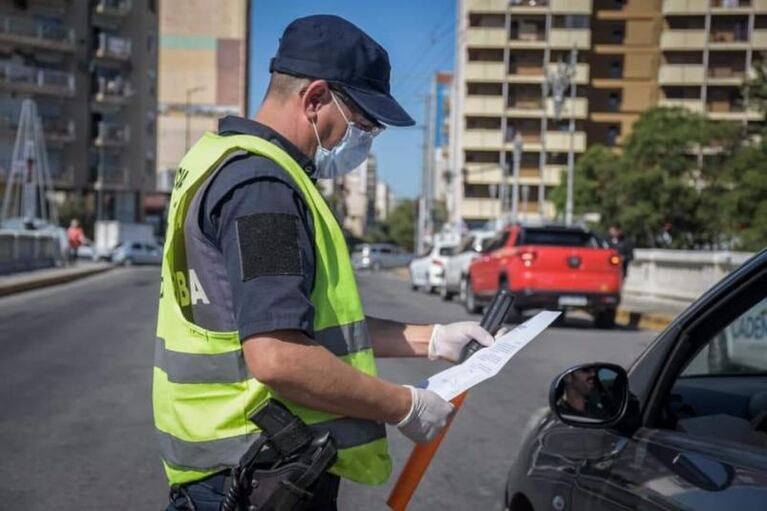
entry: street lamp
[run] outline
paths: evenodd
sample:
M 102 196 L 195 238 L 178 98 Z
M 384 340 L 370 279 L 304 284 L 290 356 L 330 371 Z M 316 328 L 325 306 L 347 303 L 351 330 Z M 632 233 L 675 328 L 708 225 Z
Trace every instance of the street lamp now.
M 565 99 L 564 93 L 569 87 L 571 102 L 569 112 L 569 137 L 568 160 L 567 191 L 565 218 L 566 225 L 571 225 L 573 218 L 573 188 L 574 166 L 574 143 L 575 121 L 574 117 L 576 90 L 575 76 L 577 63 L 577 47 L 571 48 L 569 63 L 559 62 L 554 72 L 547 75 L 546 80 L 552 92 L 555 118 L 560 121 Z
M 202 91 L 207 88 L 204 86 L 197 86 L 190 88 L 186 89 L 185 117 L 185 150 L 187 153 L 191 145 L 190 140 L 190 136 L 191 128 L 190 130 L 191 116 L 191 94 Z

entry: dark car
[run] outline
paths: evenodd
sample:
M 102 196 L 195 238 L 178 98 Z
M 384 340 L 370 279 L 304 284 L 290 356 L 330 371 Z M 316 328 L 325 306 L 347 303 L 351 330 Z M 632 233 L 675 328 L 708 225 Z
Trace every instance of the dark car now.
M 551 385 L 549 413 L 527 433 L 507 482 L 505 508 L 514 511 L 547 510 L 767 510 L 767 253 L 765 249 L 719 283 L 670 324 L 627 371 L 616 365 L 596 362 L 576 366 L 557 377 Z M 733 355 L 749 353 L 748 357 Z

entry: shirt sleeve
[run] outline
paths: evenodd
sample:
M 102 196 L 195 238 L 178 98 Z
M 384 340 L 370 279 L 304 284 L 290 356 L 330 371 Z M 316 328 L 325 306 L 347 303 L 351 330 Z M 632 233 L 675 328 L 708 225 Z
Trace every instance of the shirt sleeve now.
M 233 315 L 242 341 L 254 335 L 277 330 L 300 330 L 313 337 L 314 308 L 310 300 L 314 277 L 315 258 L 311 217 L 299 192 L 284 181 L 273 176 L 264 176 L 239 183 L 209 208 L 209 227 L 212 240 L 221 250 L 232 292 Z

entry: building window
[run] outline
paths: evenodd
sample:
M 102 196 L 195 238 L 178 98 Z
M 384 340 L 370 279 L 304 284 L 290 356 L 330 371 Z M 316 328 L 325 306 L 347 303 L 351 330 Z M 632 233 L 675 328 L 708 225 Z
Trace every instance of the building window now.
M 610 92 L 608 98 L 608 112 L 616 112 L 620 110 L 621 97 L 620 92 Z
M 618 139 L 620 135 L 620 127 L 616 125 L 608 126 L 607 135 L 607 146 L 613 146 L 617 145 Z
M 622 63 L 619 61 L 611 61 L 609 68 L 609 77 L 612 79 L 618 79 L 622 78 Z
M 622 27 L 618 27 L 614 29 L 613 29 L 611 34 L 611 38 L 612 44 L 614 44 L 619 45 L 623 43 L 624 37 L 624 30 Z

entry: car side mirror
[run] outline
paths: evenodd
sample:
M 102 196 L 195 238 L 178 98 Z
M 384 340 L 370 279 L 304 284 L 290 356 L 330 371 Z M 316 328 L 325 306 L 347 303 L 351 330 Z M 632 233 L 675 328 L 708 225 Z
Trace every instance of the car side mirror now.
M 549 401 L 551 410 L 556 417 L 566 424 L 574 426 L 590 428 L 609 428 L 617 424 L 626 414 L 630 398 L 627 372 L 620 366 L 607 363 L 591 363 L 573 367 L 559 375 L 553 382 L 550 390 Z

